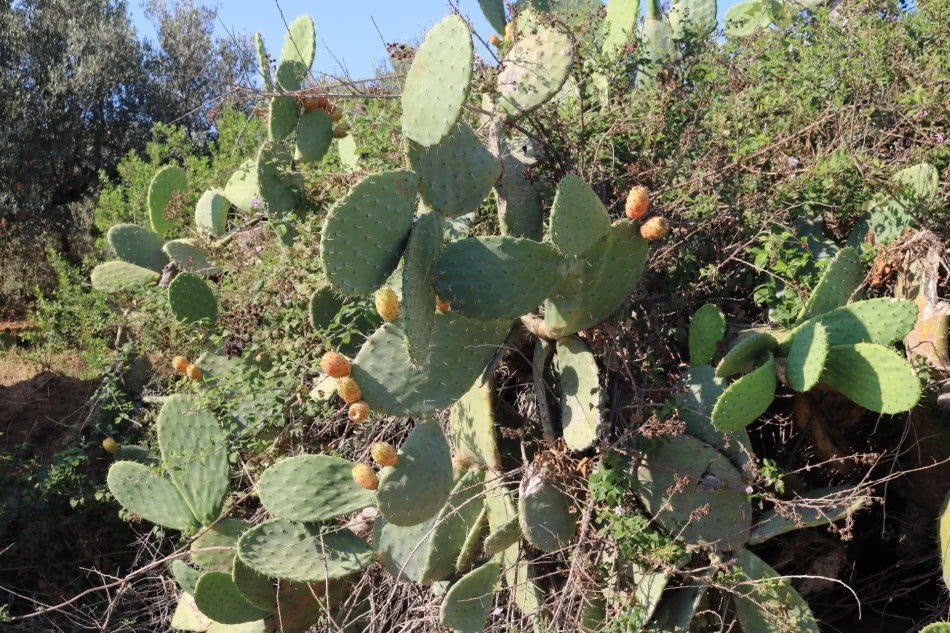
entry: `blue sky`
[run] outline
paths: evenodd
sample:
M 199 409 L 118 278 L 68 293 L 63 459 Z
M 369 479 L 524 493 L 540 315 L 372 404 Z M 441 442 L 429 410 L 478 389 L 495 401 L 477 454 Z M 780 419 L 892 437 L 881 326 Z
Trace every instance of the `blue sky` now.
M 452 10 L 447 0 L 279 0 L 279 4 L 273 0 L 221 0 L 216 3 L 219 13 L 219 33 L 261 31 L 272 54 L 278 54 L 285 29 L 281 11 L 288 22 L 303 14 L 310 14 L 317 23 L 318 47 L 314 71 L 336 75 L 341 74 L 341 63 L 353 78 L 370 77 L 377 64 L 386 57 L 385 48 L 373 23 L 374 19 L 386 42 L 413 40 Z M 464 15 L 471 19 L 477 32 L 485 38 L 493 32 L 482 14 L 476 0 L 458 0 L 457 4 Z M 140 34 L 153 39 L 155 27 L 145 18 L 142 0 L 129 0 L 134 22 Z M 719 12 L 721 21 L 723 13 L 738 0 L 720 0 Z M 206 3 L 215 6 L 214 0 Z

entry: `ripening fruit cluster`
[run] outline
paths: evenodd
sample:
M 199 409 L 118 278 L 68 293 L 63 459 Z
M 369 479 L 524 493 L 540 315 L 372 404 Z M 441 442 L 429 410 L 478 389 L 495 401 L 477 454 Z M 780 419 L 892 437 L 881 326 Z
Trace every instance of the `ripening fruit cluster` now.
M 644 217 L 649 210 L 650 204 L 649 190 L 642 186 L 635 186 L 629 191 L 625 205 L 625 216 L 632 220 L 638 220 Z M 641 237 L 649 241 L 654 241 L 662 239 L 668 233 L 669 227 L 667 219 L 661 216 L 656 216 L 644 221 L 640 228 Z
M 194 381 L 200 381 L 203 376 L 201 369 L 197 365 L 191 364 L 184 356 L 175 356 L 172 361 L 172 367 L 178 374 L 187 376 L 190 379 Z
M 398 454 L 396 448 L 392 445 L 386 442 L 376 442 L 371 448 L 371 456 L 374 462 L 380 466 L 384 467 L 395 466 L 398 462 Z M 377 490 L 379 483 L 378 477 L 372 466 L 365 464 L 355 464 L 352 469 L 351 473 L 355 482 L 362 487 L 369 490 Z
M 351 376 L 351 365 L 349 360 L 338 352 L 329 351 L 322 357 L 320 363 L 322 371 L 329 376 L 337 380 L 336 388 L 338 394 L 343 401 L 349 405 L 348 416 L 351 421 L 357 423 L 365 421 L 369 417 L 370 409 L 368 404 L 361 399 L 362 395 L 360 387 Z

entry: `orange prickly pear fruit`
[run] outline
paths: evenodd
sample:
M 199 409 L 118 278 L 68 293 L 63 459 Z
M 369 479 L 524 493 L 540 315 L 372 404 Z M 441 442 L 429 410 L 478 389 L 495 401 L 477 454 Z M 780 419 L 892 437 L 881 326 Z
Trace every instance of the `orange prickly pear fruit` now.
M 115 439 L 111 437 L 107 437 L 103 440 L 102 445 L 103 449 L 109 453 L 114 455 L 118 452 L 119 446 Z
M 640 228 L 641 236 L 648 241 L 653 241 L 661 239 L 667 234 L 669 228 L 667 219 L 663 217 L 658 216 L 648 219 Z
M 178 374 L 185 374 L 186 371 L 190 363 L 185 357 L 181 356 L 175 356 L 172 361 L 172 366 Z
M 365 402 L 360 400 L 351 404 L 348 410 L 348 416 L 351 421 L 355 423 L 359 423 L 364 421 L 368 418 L 370 411 L 369 405 Z
M 493 34 L 488 37 L 488 43 L 493 46 L 497 47 L 501 45 L 503 41 L 497 34 Z
M 392 288 L 386 286 L 379 289 L 374 296 L 374 300 L 376 309 L 381 318 L 388 322 L 397 318 L 401 310 L 401 304 L 395 292 Z
M 445 313 L 451 311 L 451 303 L 444 301 L 436 294 L 435 306 L 437 311 L 441 313 Z
M 194 381 L 198 381 L 202 380 L 203 375 L 202 370 L 198 366 L 193 364 L 189 364 L 186 370 L 186 374 L 188 378 Z
M 515 25 L 513 21 L 506 23 L 504 36 L 504 40 L 508 42 L 513 41 L 515 32 Z
M 334 378 L 342 378 L 349 375 L 351 369 L 349 360 L 342 355 L 336 352 L 330 351 L 323 355 L 320 362 L 320 366 L 324 373 Z
M 356 403 L 357 401 L 361 400 L 361 391 L 357 383 L 349 376 L 338 379 L 337 384 L 337 392 L 341 399 L 348 404 Z
M 634 220 L 642 218 L 647 212 L 649 208 L 649 192 L 644 186 L 635 186 L 630 191 L 627 198 L 625 206 L 625 214 L 627 218 Z
M 355 482 L 362 487 L 369 490 L 376 490 L 379 482 L 376 474 L 372 468 L 365 464 L 355 464 L 352 469 L 352 476 Z
M 374 461 L 381 466 L 395 466 L 398 460 L 398 456 L 395 447 L 388 443 L 384 442 L 376 442 L 371 449 L 371 455 Z

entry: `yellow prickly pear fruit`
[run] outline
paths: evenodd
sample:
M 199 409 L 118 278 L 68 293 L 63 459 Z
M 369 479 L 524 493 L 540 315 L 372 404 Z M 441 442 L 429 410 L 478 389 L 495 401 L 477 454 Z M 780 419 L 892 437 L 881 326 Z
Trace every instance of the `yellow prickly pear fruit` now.
M 102 446 L 104 450 L 113 455 L 117 453 L 119 449 L 119 444 L 111 437 L 106 437 L 102 442 Z
M 503 41 L 497 34 L 493 34 L 488 37 L 488 43 L 493 46 L 497 47 L 501 45 Z
M 513 41 L 515 32 L 515 25 L 513 21 L 506 23 L 504 37 L 505 41 L 509 42 Z
M 202 370 L 198 366 L 193 364 L 189 364 L 186 370 L 186 374 L 188 378 L 194 381 L 198 381 L 202 380 L 203 375 Z
M 444 301 L 436 294 L 435 306 L 437 311 L 441 313 L 445 313 L 451 311 L 451 303 Z
M 185 357 L 181 356 L 175 356 L 172 361 L 172 366 L 175 371 L 179 374 L 185 374 L 186 371 L 190 363 Z
M 667 219 L 663 217 L 658 216 L 648 219 L 640 228 L 641 236 L 648 241 L 653 241 L 661 239 L 667 234 L 669 228 Z
M 385 442 L 376 442 L 371 448 L 371 456 L 374 461 L 381 466 L 392 466 L 396 465 L 398 458 L 396 448 L 390 444 Z
M 392 321 L 397 318 L 401 310 L 401 304 L 394 290 L 387 286 L 378 290 L 374 296 L 375 306 L 378 313 L 385 321 Z
M 351 368 L 349 360 L 342 355 L 336 352 L 330 351 L 323 355 L 321 359 L 320 364 L 322 371 L 333 378 L 342 378 L 350 374 Z
M 351 404 L 361 400 L 361 391 L 357 383 L 349 376 L 338 379 L 337 384 L 337 392 L 341 399 L 348 404 Z
M 635 186 L 630 191 L 627 198 L 625 206 L 625 214 L 627 218 L 634 220 L 642 218 L 647 212 L 649 208 L 649 192 L 644 186 Z
M 365 402 L 360 400 L 351 404 L 348 410 L 348 416 L 351 421 L 355 423 L 359 423 L 365 421 L 368 417 L 370 413 L 370 406 Z
M 352 469 L 352 477 L 356 483 L 365 489 L 372 490 L 376 490 L 378 486 L 378 477 L 372 468 L 365 464 L 356 464 Z

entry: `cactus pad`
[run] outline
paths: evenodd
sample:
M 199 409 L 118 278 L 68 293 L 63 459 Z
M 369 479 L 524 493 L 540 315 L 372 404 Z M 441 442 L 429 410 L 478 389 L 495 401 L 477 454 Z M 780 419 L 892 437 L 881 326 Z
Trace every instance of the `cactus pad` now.
M 417 178 L 413 173 L 405 171 L 391 171 L 368 176 L 361 181 L 329 211 L 323 227 L 321 239 L 321 258 L 328 280 L 335 289 L 346 295 L 363 295 L 371 293 L 381 285 L 397 266 L 401 252 L 408 237 L 416 208 Z
M 526 178 L 525 171 L 531 164 L 521 153 L 512 149 L 512 142 L 502 144 L 499 150 L 502 163 L 502 174 L 495 184 L 496 203 L 498 208 L 499 223 L 502 234 L 538 240 L 542 239 L 542 210 L 540 196 L 535 185 Z
M 166 242 L 162 248 L 163 252 L 178 266 L 179 270 L 189 272 L 204 277 L 221 273 L 220 268 L 211 265 L 205 253 L 194 245 L 191 239 L 178 239 Z
M 186 592 L 181 594 L 169 625 L 175 630 L 202 632 L 207 631 L 212 624 L 211 620 L 201 613 L 195 604 L 192 593 Z
M 308 16 L 301 16 L 293 21 L 289 26 L 284 41 L 281 53 L 281 59 L 277 69 L 276 76 L 278 87 L 288 91 L 298 90 L 309 72 L 314 60 L 316 45 L 316 31 L 314 21 Z
M 737 37 L 746 37 L 761 29 L 768 27 L 771 21 L 765 8 L 765 3 L 761 0 L 747 0 L 731 7 L 726 13 L 723 20 L 725 35 L 730 38 Z
M 491 470 L 499 470 L 501 466 L 501 458 L 496 440 L 492 390 L 490 382 L 478 379 L 472 387 L 451 407 L 450 426 L 457 451 L 474 463 L 480 464 Z
M 912 330 L 917 320 L 918 310 L 916 304 L 910 301 L 884 297 L 855 302 L 815 317 L 794 328 L 782 346 L 782 350 L 788 350 L 801 332 L 813 322 L 820 322 L 827 330 L 829 345 L 836 346 L 866 342 L 887 346 L 901 339 Z
M 391 415 L 408 416 L 424 416 L 436 409 L 450 405 L 467 391 L 499 350 L 510 327 L 509 321 L 477 321 L 452 312 L 445 314 L 436 313 L 431 339 L 430 362 L 424 367 L 411 367 L 403 333 L 394 323 L 388 323 L 379 328 L 365 343 L 356 357 L 352 369 L 354 378 L 361 387 L 363 398 L 374 410 Z
M 420 178 L 420 193 L 428 206 L 448 218 L 454 218 L 476 210 L 497 180 L 501 172 L 501 162 L 485 148 L 465 122 L 459 121 L 441 143 L 428 148 L 410 141 L 407 154 L 411 165 Z
M 277 607 L 274 583 L 271 579 L 255 571 L 242 562 L 239 557 L 233 556 L 232 576 L 235 586 L 247 600 L 251 604 L 272 613 Z
M 343 577 L 362 570 L 373 561 L 374 555 L 370 547 L 350 530 L 343 528 L 330 529 L 324 526 L 298 523 L 281 519 L 275 519 L 258 525 L 244 533 L 238 543 L 238 554 L 243 562 L 252 569 L 266 576 L 299 582 L 319 582 Z
M 597 195 L 586 182 L 576 175 L 571 174 L 564 177 L 558 185 L 551 212 L 550 224 L 547 239 L 564 255 L 582 255 L 596 243 L 605 236 L 611 225 L 610 218 L 605 207 Z
M 105 292 L 134 291 L 146 286 L 158 284 L 160 274 L 152 270 L 123 261 L 108 261 L 96 266 L 91 273 L 91 283 L 93 288 Z
M 240 535 L 251 526 L 243 520 L 226 518 L 219 521 L 193 541 L 190 547 L 192 561 L 203 570 L 231 573 L 236 552 L 236 545 Z
M 489 533 L 485 540 L 484 548 L 487 554 L 492 555 L 507 549 L 517 543 L 521 537 L 521 530 L 518 513 L 513 502 L 511 493 L 502 485 L 496 485 L 495 489 L 487 490 L 485 501 L 489 524 Z
M 204 192 L 197 202 L 195 210 L 195 224 L 197 231 L 201 234 L 209 234 L 215 236 L 223 235 L 227 229 L 227 219 L 230 203 L 221 189 L 212 189 Z
M 689 543 L 705 545 L 717 551 L 733 551 L 741 547 L 748 539 L 752 515 L 750 504 L 745 497 L 742 476 L 729 460 L 709 445 L 687 435 L 660 438 L 644 443 L 642 459 L 639 466 L 637 491 L 643 503 L 660 524 Z M 708 512 L 699 520 L 692 518 L 696 511 L 708 507 Z
M 194 514 L 204 525 L 208 525 L 220 515 L 224 496 L 228 489 L 230 469 L 228 463 L 228 449 L 225 432 L 218 424 L 210 410 L 196 399 L 178 394 L 169 397 L 158 414 L 157 433 L 163 461 L 171 479 Z
M 615 53 L 634 38 L 637 20 L 640 12 L 640 0 L 608 0 L 604 22 L 605 33 L 601 49 L 604 53 L 609 55 Z
M 801 322 L 847 304 L 850 298 L 864 280 L 864 271 L 858 253 L 854 248 L 842 248 L 824 270 L 819 281 L 799 315 L 797 322 Z
M 442 299 L 451 303 L 453 311 L 479 319 L 513 319 L 532 310 L 554 290 L 562 278 L 562 257 L 552 245 L 526 239 L 501 236 L 467 238 L 447 245 L 438 263 L 436 282 L 436 290 Z
M 482 502 L 481 507 L 481 511 L 470 528 L 456 561 L 456 570 L 461 572 L 469 568 L 480 554 L 486 536 L 489 528 L 487 516 L 487 508 Z
M 257 621 L 267 616 L 268 612 L 262 610 L 248 602 L 236 587 L 230 574 L 221 572 L 207 572 L 199 578 L 194 594 L 195 602 L 201 612 L 216 622 L 223 624 L 238 624 Z
M 174 579 L 185 593 L 193 594 L 197 581 L 201 577 L 201 572 L 190 566 L 179 559 L 174 559 L 169 566 Z
M 183 272 L 175 277 L 168 288 L 168 300 L 171 311 L 178 321 L 188 324 L 204 320 L 214 321 L 217 316 L 218 305 L 214 294 L 206 282 L 193 273 Z
M 827 332 L 824 327 L 819 321 L 811 324 L 800 332 L 791 346 L 787 360 L 785 373 L 788 384 L 797 391 L 802 392 L 810 390 L 818 382 L 824 367 L 829 348 Z
M 753 330 L 742 334 L 722 358 L 716 368 L 716 376 L 722 378 L 728 377 L 734 374 L 748 372 L 759 366 L 767 354 L 775 350 L 779 344 L 774 333 L 762 330 Z
M 693 316 L 689 329 L 689 350 L 690 364 L 694 367 L 710 363 L 716 351 L 718 343 L 722 340 L 725 333 L 725 319 L 720 309 L 712 304 L 704 304 Z
M 289 171 L 292 157 L 289 152 L 278 145 L 265 144 L 261 148 L 257 160 L 257 179 L 260 197 L 265 205 L 271 219 L 278 219 L 285 216 L 299 206 L 300 202 L 299 192 L 304 187 L 301 174 Z
M 402 91 L 402 131 L 408 139 L 425 147 L 433 147 L 447 137 L 460 116 L 470 90 L 474 51 L 468 26 L 460 16 L 453 15 L 445 18 L 428 31 L 423 42 L 416 52 Z
M 634 290 L 644 269 L 648 252 L 648 243 L 640 236 L 638 224 L 627 221 L 620 221 L 613 224 L 607 234 L 582 256 L 578 259 L 565 279 L 545 304 L 545 325 L 558 337 L 567 336 L 600 323 L 616 311 Z
M 300 109 L 298 104 L 293 97 L 282 95 L 271 97 L 268 114 L 268 131 L 270 140 L 275 142 L 283 140 L 293 132 L 297 125 Z
M 360 155 L 357 148 L 357 144 L 355 138 L 351 134 L 339 139 L 337 143 L 337 149 L 340 161 L 346 170 L 351 173 L 357 171 L 359 168 Z
M 599 370 L 595 359 L 585 343 L 579 337 L 571 336 L 559 340 L 557 344 L 557 364 L 561 397 L 561 417 L 564 441 L 570 450 L 579 451 L 587 449 L 596 442 L 602 419 L 603 396 L 599 382 Z
M 387 467 L 381 470 L 377 492 L 377 506 L 381 515 L 392 525 L 409 526 L 421 523 L 437 513 L 449 497 L 452 490 L 452 466 L 450 450 L 444 434 L 438 422 L 430 421 L 418 422 L 398 451 L 398 461 L 396 465 Z
M 420 582 L 423 576 L 429 575 L 429 555 L 431 551 L 431 538 L 434 531 L 437 517 L 435 515 L 425 522 L 412 526 L 402 527 L 389 524 L 380 515 L 374 523 L 372 541 L 378 559 L 389 573 L 399 581 Z
M 510 119 L 519 117 L 537 108 L 557 94 L 568 78 L 573 60 L 573 43 L 571 37 L 563 28 L 556 25 L 541 25 L 534 32 L 526 34 L 515 42 L 502 61 L 497 81 L 498 91 L 498 109 Z
M 454 572 L 456 565 L 470 532 L 475 526 L 483 508 L 484 471 L 470 470 L 458 479 L 448 500 L 438 514 L 431 538 L 427 569 L 420 579 L 423 584 L 444 578 Z
M 301 114 L 297 128 L 295 159 L 307 162 L 316 162 L 322 159 L 331 146 L 333 138 L 333 123 L 329 113 L 324 109 L 318 108 Z
M 667 16 L 671 29 L 673 39 L 683 39 L 689 34 L 707 35 L 717 27 L 717 0 L 678 0 L 671 8 Z
M 254 35 L 254 41 L 257 57 L 259 70 L 261 75 L 264 89 L 268 92 L 273 92 L 273 82 L 270 64 L 270 57 L 267 51 L 263 37 L 261 33 L 257 32 Z
M 703 584 L 692 583 L 688 585 L 671 588 L 664 592 L 653 618 L 646 628 L 646 633 L 678 633 L 689 631 L 691 623 L 707 590 L 707 586 Z
M 794 501 L 789 505 L 784 505 L 782 515 L 772 508 L 761 515 L 752 529 L 748 545 L 756 545 L 780 535 L 797 529 L 821 526 L 844 519 L 865 505 L 869 500 L 866 495 L 850 487 L 838 487 L 812 491 L 804 495 L 798 502 Z M 821 500 L 822 504 L 816 504 L 816 500 Z
M 492 28 L 499 34 L 504 34 L 507 22 L 505 11 L 504 0 L 477 0 L 486 19 Z
M 314 291 L 309 302 L 310 323 L 313 328 L 319 330 L 323 330 L 327 328 L 334 322 L 335 318 L 339 311 L 343 306 L 343 301 L 341 297 L 335 293 L 327 282 L 321 280 L 318 286 Z
M 718 431 L 733 432 L 743 429 L 760 417 L 773 402 L 777 385 L 776 374 L 776 363 L 770 352 L 767 361 L 753 371 L 741 377 L 729 385 L 717 401 L 712 412 L 712 424 Z
M 147 204 L 151 228 L 159 235 L 164 235 L 177 224 L 178 217 L 174 199 L 177 195 L 182 195 L 188 187 L 187 177 L 184 171 L 176 165 L 167 165 L 159 170 L 153 178 L 150 184 L 147 196 Z
M 501 567 L 499 561 L 491 561 L 466 574 L 453 585 L 446 594 L 440 610 L 440 623 L 450 627 L 457 633 L 482 633 L 494 601 L 495 586 L 500 575 Z
M 110 246 L 120 260 L 160 273 L 168 260 L 162 250 L 163 240 L 158 234 L 145 228 L 132 224 L 118 224 L 108 229 L 107 240 Z
M 236 208 L 248 213 L 253 213 L 262 209 L 262 203 L 259 190 L 257 160 L 251 159 L 242 163 L 229 178 L 224 188 L 225 196 Z
M 807 603 L 793 587 L 790 580 L 783 578 L 778 578 L 779 574 L 762 560 L 745 548 L 735 554 L 739 570 L 751 583 L 738 585 L 733 593 L 738 619 L 744 631 L 750 633 L 764 633 L 787 630 L 799 633 L 819 633 L 820 629 Z
M 916 405 L 921 395 L 920 382 L 912 367 L 896 352 L 883 346 L 870 343 L 859 343 L 852 345 L 836 345 L 829 349 L 821 380 L 864 408 L 883 414 L 892 414 L 908 411 Z
M 351 473 L 354 463 L 338 457 L 329 455 L 300 455 L 279 461 L 265 470 L 259 480 L 259 493 L 261 502 L 271 515 L 276 517 L 295 521 L 310 522 L 324 521 L 369 507 L 374 503 L 375 495 L 354 482 Z
M 423 365 L 428 362 L 431 345 L 430 338 L 433 328 L 436 295 L 434 285 L 436 263 L 442 248 L 443 231 L 441 218 L 437 213 L 429 212 L 418 218 L 411 232 L 408 244 L 405 250 L 402 269 L 402 309 L 403 327 L 409 358 L 415 365 Z
M 115 455 L 115 461 L 131 461 L 140 463 L 147 466 L 159 465 L 160 460 L 149 452 L 146 448 L 140 446 L 130 445 L 121 445 Z
M 546 468 L 533 465 L 529 469 L 521 483 L 519 502 L 519 519 L 523 534 L 529 543 L 544 552 L 553 553 L 565 548 L 573 537 L 577 528 L 577 515 L 571 511 L 572 499 L 550 479 Z
M 730 433 L 723 433 L 712 426 L 711 415 L 716 402 L 725 389 L 724 381 L 715 376 L 715 371 L 710 365 L 702 365 L 690 369 L 680 380 L 676 399 L 677 409 L 681 418 L 686 422 L 686 432 L 715 448 L 728 457 L 736 465 L 742 467 L 748 460 L 751 450 L 748 433 L 743 429 Z
M 156 470 L 135 462 L 125 461 L 113 462 L 108 472 L 107 483 L 111 493 L 125 509 L 151 522 L 170 528 L 188 532 L 195 530 L 199 524 L 172 481 L 164 477 Z

